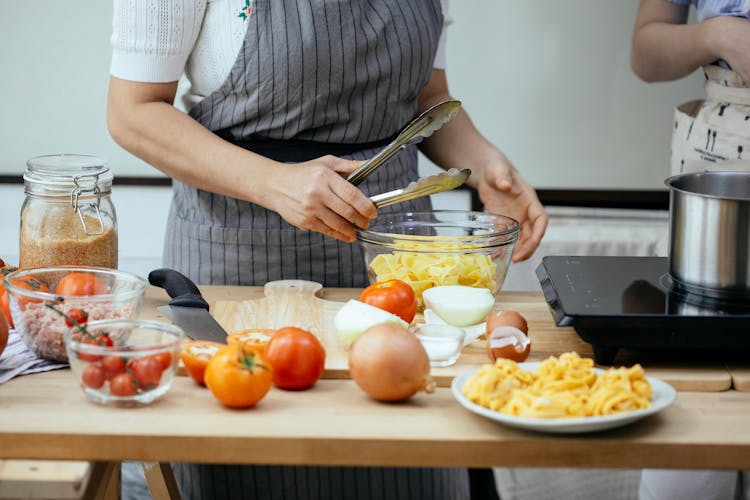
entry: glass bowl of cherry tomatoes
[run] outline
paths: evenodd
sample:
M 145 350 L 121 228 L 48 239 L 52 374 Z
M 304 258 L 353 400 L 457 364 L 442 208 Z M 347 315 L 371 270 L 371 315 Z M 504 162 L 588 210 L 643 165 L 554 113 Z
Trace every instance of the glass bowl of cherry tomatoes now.
M 113 269 L 82 266 L 61 266 L 53 267 L 19 269 L 6 275 L 3 280 L 7 293 L 2 299 L 8 303 L 2 306 L 9 308 L 12 324 L 28 348 L 39 357 L 59 362 L 67 362 L 68 358 L 63 336 L 68 329 L 80 322 L 110 319 L 129 319 L 138 317 L 148 283 L 144 278 L 127 272 Z
M 76 325 L 65 332 L 64 337 L 71 370 L 87 397 L 96 403 L 123 406 L 133 406 L 149 404 L 163 397 L 172 385 L 185 337 L 184 333 L 178 326 L 154 321 L 127 319 L 93 321 Z

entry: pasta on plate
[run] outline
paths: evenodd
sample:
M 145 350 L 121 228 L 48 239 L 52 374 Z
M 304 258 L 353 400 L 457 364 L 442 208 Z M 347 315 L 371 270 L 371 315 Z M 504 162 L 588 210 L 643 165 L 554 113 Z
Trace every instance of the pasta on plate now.
M 593 360 L 580 357 L 576 352 L 568 352 L 556 357 L 551 357 L 542 362 L 534 373 L 523 370 L 515 361 L 499 358 L 494 365 L 485 365 L 468 379 L 462 390 L 465 397 L 475 403 L 495 411 L 514 416 L 538 418 L 564 418 L 602 416 L 648 408 L 653 391 L 641 366 L 637 364 L 629 368 L 611 368 L 598 374 L 593 365 Z

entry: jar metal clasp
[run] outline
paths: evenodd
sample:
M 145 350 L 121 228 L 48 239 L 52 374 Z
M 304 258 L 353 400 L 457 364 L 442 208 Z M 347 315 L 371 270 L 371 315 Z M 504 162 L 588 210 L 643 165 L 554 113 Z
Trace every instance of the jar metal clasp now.
M 74 210 L 78 215 L 81 221 L 85 235 L 90 236 L 100 235 L 104 233 L 105 228 L 100 209 L 101 192 L 98 186 L 98 180 L 99 174 L 93 175 L 85 175 L 75 176 L 73 179 L 76 187 L 71 191 L 71 203 Z M 94 213 L 95 217 L 99 223 L 99 227 L 98 231 L 90 231 L 84 215 L 84 210 L 89 210 Z M 88 198 L 95 195 L 95 202 L 81 203 L 81 198 Z M 93 185 L 82 184 L 81 181 L 89 178 L 93 178 Z

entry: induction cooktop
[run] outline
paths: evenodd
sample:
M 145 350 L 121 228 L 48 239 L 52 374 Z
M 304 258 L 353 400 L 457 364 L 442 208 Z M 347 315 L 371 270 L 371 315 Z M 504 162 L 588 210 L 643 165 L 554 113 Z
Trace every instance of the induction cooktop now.
M 682 290 L 669 276 L 667 257 L 552 256 L 545 257 L 536 270 L 546 301 L 549 305 L 557 326 L 572 326 L 583 340 L 592 344 L 595 361 L 601 364 L 612 364 L 619 348 L 648 349 L 728 349 L 750 349 L 750 300 L 725 301 Z

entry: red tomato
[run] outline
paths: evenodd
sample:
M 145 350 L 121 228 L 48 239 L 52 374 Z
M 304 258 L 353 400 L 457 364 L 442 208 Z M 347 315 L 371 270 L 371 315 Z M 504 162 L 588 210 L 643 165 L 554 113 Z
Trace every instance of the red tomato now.
M 154 355 L 155 358 L 158 359 L 162 367 L 162 370 L 166 370 L 171 366 L 172 362 L 172 354 L 169 352 L 159 353 Z
M 397 279 L 390 280 L 373 284 L 363 290 L 359 298 L 360 301 L 387 311 L 402 318 L 402 319 L 410 324 L 416 314 L 418 302 L 413 289 L 406 283 Z
M 125 372 L 126 373 L 121 373 L 112 378 L 110 382 L 110 393 L 117 396 L 128 396 L 136 394 L 138 385 L 137 382 L 132 374 Z
M 272 372 L 269 364 L 255 347 L 244 344 L 232 344 L 222 348 L 211 358 L 205 372 L 205 383 L 215 398 L 224 405 L 231 408 L 245 408 L 253 406 L 266 395 L 272 384 Z
M 82 296 L 106 294 L 110 292 L 109 288 L 103 280 L 92 273 L 84 272 L 70 272 L 59 281 L 55 289 L 56 294 L 67 296 Z
M 77 325 L 81 325 L 85 324 L 88 320 L 88 313 L 82 309 L 78 308 L 75 308 L 68 311 L 65 320 L 66 325 L 70 327 Z
M 119 373 L 123 373 L 126 369 L 126 364 L 122 357 L 116 356 L 106 356 L 101 359 L 101 364 L 104 371 L 105 378 L 109 380 Z
M 325 363 L 325 351 L 319 340 L 311 332 L 293 327 L 286 327 L 280 329 L 272 336 L 265 349 L 265 356 L 273 370 L 273 381 L 276 386 L 283 389 L 299 390 L 309 388 L 319 379 L 323 372 Z
M 158 359 L 152 356 L 131 360 L 127 365 L 128 370 L 132 373 L 140 389 L 152 389 L 159 384 L 163 370 L 161 363 Z
M 95 364 L 89 364 L 84 370 L 82 374 L 82 381 L 85 386 L 96 389 L 100 388 L 104 385 L 105 379 L 105 372 L 102 366 Z
M 205 385 L 204 380 L 204 374 L 210 359 L 222 348 L 226 345 L 215 342 L 198 340 L 189 340 L 184 345 L 180 357 L 188 373 L 195 382 L 201 385 Z

